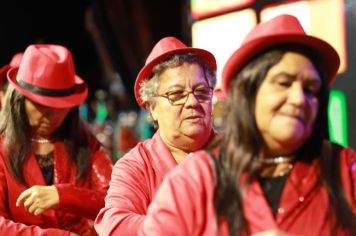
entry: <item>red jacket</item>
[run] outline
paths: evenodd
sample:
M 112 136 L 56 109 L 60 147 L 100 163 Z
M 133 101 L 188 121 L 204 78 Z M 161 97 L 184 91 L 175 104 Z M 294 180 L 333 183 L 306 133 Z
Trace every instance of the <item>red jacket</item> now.
M 137 232 L 145 218 L 148 207 L 154 197 L 166 174 L 170 172 L 178 164 L 162 140 L 158 130 L 152 138 L 139 143 L 132 150 L 119 160 L 116 163 L 111 177 L 110 186 L 108 193 L 105 199 L 105 206 L 98 215 L 95 221 L 95 228 L 100 236 L 113 235 L 136 236 Z M 215 134 L 213 130 L 209 139 L 214 138 Z
M 58 209 L 52 209 L 45 212 L 39 216 L 35 216 L 27 212 L 22 205 L 16 208 L 16 201 L 18 197 L 27 187 L 15 180 L 8 167 L 7 161 L 4 150 L 0 149 L 0 235 L 27 235 L 46 236 L 69 235 L 70 231 L 79 233 L 81 235 L 94 235 L 96 234 L 93 228 L 93 220 L 100 209 L 104 204 L 104 199 L 109 183 L 112 166 L 111 160 L 102 149 L 97 149 L 91 157 L 91 166 L 90 171 L 86 178 L 79 183 L 76 180 L 76 168 L 74 164 L 70 162 L 64 144 L 56 141 L 54 151 L 54 184 L 57 188 L 59 195 L 59 204 Z M 32 153 L 24 164 L 23 169 L 24 177 L 29 186 L 38 185 L 46 185 L 40 168 L 34 155 Z
M 167 175 L 150 206 L 138 235 L 147 235 L 151 236 L 160 235 L 170 236 L 175 235 L 190 235 L 219 236 L 229 235 L 227 224 L 224 220 L 217 226 L 215 210 L 213 203 L 214 191 L 214 172 L 207 153 L 201 150 Z M 288 178 L 280 200 L 278 214 L 274 217 L 257 179 L 253 179 L 244 196 L 243 201 L 244 213 L 251 233 L 253 234 L 272 229 L 277 229 L 287 232 L 291 235 L 316 236 L 330 236 L 335 216 L 327 218 L 327 210 L 330 205 L 325 186 L 317 185 L 317 174 L 319 170 L 318 160 L 310 164 L 296 163 Z M 341 152 L 339 160 L 342 185 L 354 213 L 356 214 L 356 154 L 353 150 L 344 148 Z M 338 230 L 337 235 L 349 235 L 344 232 Z
M 155 194 L 165 175 L 173 169 L 177 164 L 173 156 L 163 142 L 157 130 L 152 138 L 139 143 L 128 153 L 116 162 L 113 171 L 107 196 L 105 199 L 105 206 L 98 215 L 95 221 L 95 228 L 99 235 L 123 235 L 127 236 L 132 235 L 137 235 L 137 231 L 146 214 L 147 209 Z

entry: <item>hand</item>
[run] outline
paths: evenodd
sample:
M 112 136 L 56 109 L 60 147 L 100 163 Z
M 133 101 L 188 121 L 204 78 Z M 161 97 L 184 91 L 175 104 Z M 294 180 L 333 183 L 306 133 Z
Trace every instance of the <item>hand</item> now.
M 69 236 L 81 236 L 79 234 L 72 232 L 70 232 Z
M 57 207 L 59 203 L 59 195 L 57 190 L 55 186 L 54 185 L 48 186 L 39 186 L 35 185 L 27 189 L 23 192 L 21 193 L 16 202 L 16 206 L 20 206 L 23 203 L 24 206 L 27 211 L 28 212 L 36 216 L 42 214 L 44 211 Z
M 254 236 L 288 236 L 288 234 L 279 230 L 274 229 L 272 230 L 265 231 L 255 234 L 252 235 Z

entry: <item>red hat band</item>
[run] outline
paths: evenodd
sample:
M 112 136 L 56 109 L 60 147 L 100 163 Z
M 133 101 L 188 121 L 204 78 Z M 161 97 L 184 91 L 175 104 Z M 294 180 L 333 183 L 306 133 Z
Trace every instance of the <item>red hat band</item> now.
M 20 86 L 35 93 L 42 94 L 48 96 L 64 96 L 69 95 L 75 91 L 75 76 L 72 58 L 68 50 L 63 50 L 57 47 L 42 47 L 30 46 L 25 53 L 17 74 L 17 81 Z

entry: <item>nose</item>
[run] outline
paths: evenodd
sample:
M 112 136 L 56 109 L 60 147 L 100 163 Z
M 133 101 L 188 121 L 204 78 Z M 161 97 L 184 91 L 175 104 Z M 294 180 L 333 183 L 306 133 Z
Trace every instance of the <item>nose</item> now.
M 188 92 L 187 98 L 187 102 L 186 100 L 185 106 L 196 106 L 200 104 L 198 100 L 195 95 L 191 92 L 189 94 Z
M 306 101 L 306 95 L 302 84 L 300 83 L 294 83 L 290 88 L 288 100 L 293 104 L 297 106 L 301 106 L 305 105 Z

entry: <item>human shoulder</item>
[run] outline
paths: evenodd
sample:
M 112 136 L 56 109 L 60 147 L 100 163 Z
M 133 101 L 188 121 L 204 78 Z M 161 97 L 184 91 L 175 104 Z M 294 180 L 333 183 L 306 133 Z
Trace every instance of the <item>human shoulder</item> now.
M 185 161 L 183 161 L 180 165 L 173 169 L 173 171 L 169 175 L 173 177 L 168 178 L 178 178 L 174 176 L 181 176 L 181 178 L 185 178 L 195 182 L 200 185 L 204 182 L 208 184 L 212 183 L 214 173 L 213 168 L 213 162 L 209 153 L 204 150 L 201 150 L 196 152 L 190 153 Z
M 150 152 L 146 145 L 150 142 L 151 142 L 151 139 L 146 139 L 148 140 L 141 141 L 139 142 L 131 149 L 118 160 L 115 164 L 116 165 L 121 165 L 127 163 L 140 163 L 142 164 L 149 161 L 148 157 L 147 159 L 147 154 Z
M 341 153 L 346 156 L 352 158 L 354 158 L 356 155 L 356 151 L 350 147 L 341 147 Z
M 204 168 L 210 166 L 212 156 L 206 151 L 204 150 L 200 150 L 198 151 L 189 153 L 186 159 L 186 160 L 183 161 L 182 164 L 186 168 L 192 167 L 197 168 Z
M 340 157 L 341 161 L 344 161 L 347 166 L 353 171 L 356 172 L 356 151 L 349 147 L 343 147 L 339 146 L 340 151 L 339 154 L 339 159 Z
M 339 146 L 339 156 L 338 154 L 340 169 L 340 174 L 341 180 L 345 193 L 345 195 L 355 212 L 356 210 L 356 152 L 352 148 Z

